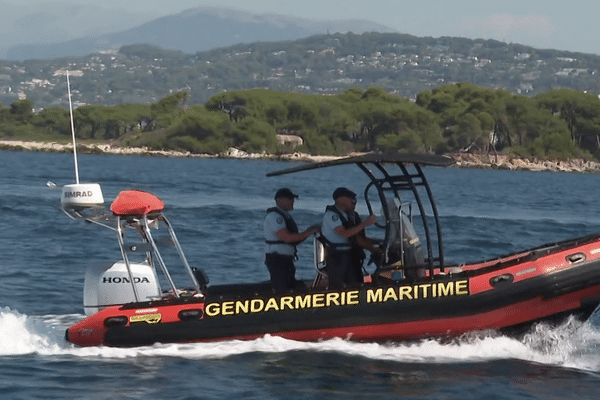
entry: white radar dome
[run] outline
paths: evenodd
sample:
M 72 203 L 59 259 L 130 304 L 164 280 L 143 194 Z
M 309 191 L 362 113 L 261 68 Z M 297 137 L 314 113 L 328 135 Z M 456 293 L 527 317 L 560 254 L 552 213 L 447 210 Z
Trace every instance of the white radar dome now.
M 61 204 L 63 208 L 67 208 L 82 207 L 82 208 L 89 207 L 99 206 L 104 204 L 104 199 L 100 185 L 96 183 L 88 183 L 84 184 L 69 184 L 62 187 Z

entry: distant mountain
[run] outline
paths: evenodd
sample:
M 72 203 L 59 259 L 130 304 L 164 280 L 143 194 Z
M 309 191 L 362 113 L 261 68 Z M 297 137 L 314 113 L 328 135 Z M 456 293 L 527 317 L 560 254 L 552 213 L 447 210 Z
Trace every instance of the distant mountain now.
M 367 32 L 394 32 L 393 29 L 364 20 L 308 20 L 290 16 L 271 14 L 263 14 L 259 15 L 237 10 L 209 7 L 203 7 L 184 11 L 180 13 L 159 18 L 130 29 L 119 32 L 75 39 L 57 43 L 31 44 L 16 45 L 7 50 L 6 55 L 9 60 L 46 59 L 64 57 L 81 57 L 91 53 L 106 50 L 116 50 L 125 45 L 145 43 L 167 49 L 180 50 L 188 54 L 236 44 L 269 41 L 295 40 L 316 34 L 352 32 L 356 34 Z
M 141 9 L 134 13 L 120 8 L 110 8 L 99 2 L 90 5 L 61 3 L 62 0 L 57 0 L 50 2 L 38 2 L 34 5 L 26 1 L 16 1 L 10 2 L 0 0 L 0 12 L 2 16 L 2 25 L 0 29 L 0 59 L 6 59 L 8 50 L 13 46 L 30 45 L 32 50 L 36 48 L 43 48 L 55 43 L 62 43 L 80 37 L 103 35 L 135 27 L 159 17 L 154 13 L 148 13 Z M 33 52 L 27 55 L 37 57 L 37 53 Z M 16 50 L 15 55 L 21 54 Z

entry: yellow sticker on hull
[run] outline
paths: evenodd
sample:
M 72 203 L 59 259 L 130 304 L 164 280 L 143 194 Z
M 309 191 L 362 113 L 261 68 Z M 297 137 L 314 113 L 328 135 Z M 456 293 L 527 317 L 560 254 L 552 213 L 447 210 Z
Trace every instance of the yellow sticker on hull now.
M 148 314 L 131 316 L 129 319 L 130 323 L 136 323 L 145 322 L 149 324 L 155 324 L 160 322 L 162 317 L 163 316 L 159 313 L 156 313 L 152 314 Z

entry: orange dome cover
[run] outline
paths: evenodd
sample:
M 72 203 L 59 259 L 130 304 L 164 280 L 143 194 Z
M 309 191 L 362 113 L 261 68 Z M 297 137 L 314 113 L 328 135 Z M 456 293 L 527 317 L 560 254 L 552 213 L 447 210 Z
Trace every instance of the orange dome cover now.
M 131 215 L 146 215 L 154 212 L 158 212 L 164 210 L 164 203 L 156 196 L 148 192 L 136 190 L 126 190 L 120 192 L 111 205 L 110 210 L 116 215 L 122 216 Z

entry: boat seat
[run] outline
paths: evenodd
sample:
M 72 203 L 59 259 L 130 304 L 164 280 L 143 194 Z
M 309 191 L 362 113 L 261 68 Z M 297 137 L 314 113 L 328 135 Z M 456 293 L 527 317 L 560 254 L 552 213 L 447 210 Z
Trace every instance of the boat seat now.
M 323 282 L 323 280 L 328 281 L 328 276 L 325 270 L 326 251 L 323 240 L 320 234 L 316 234 L 313 236 L 314 258 L 314 267 L 316 271 L 316 275 L 312 285 L 313 288 L 320 286 Z

